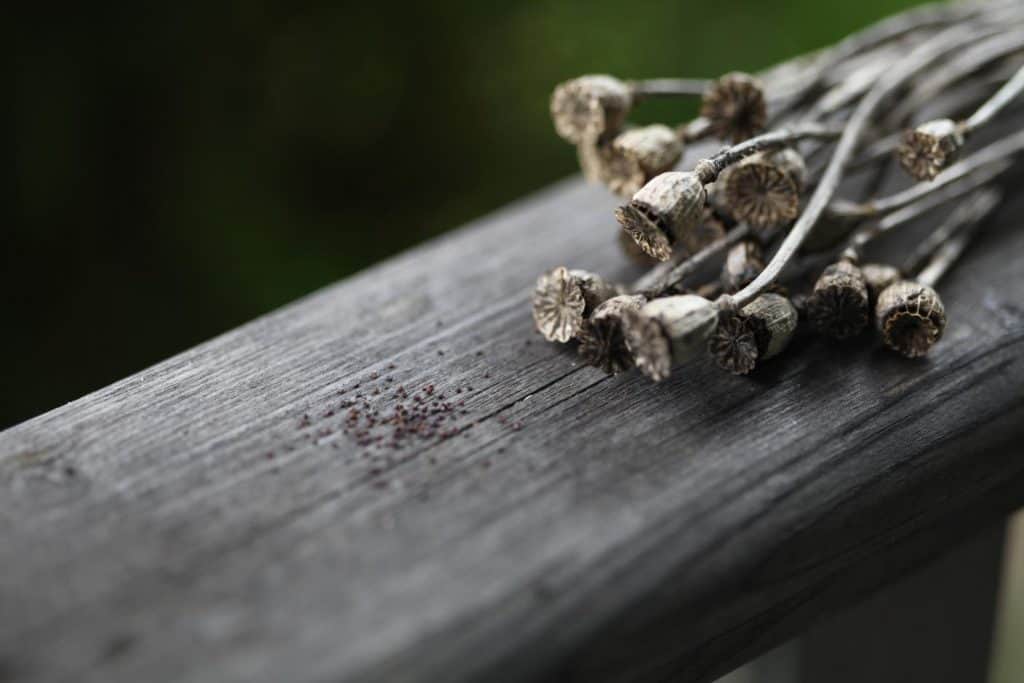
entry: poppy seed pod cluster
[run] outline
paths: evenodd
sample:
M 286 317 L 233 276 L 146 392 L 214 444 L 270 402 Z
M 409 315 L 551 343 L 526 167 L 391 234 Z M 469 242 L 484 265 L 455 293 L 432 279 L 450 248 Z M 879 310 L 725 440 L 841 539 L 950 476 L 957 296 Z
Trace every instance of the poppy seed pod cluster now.
M 1024 46 L 1024 35 L 1011 28 L 1024 19 L 1024 4 L 979 0 L 972 12 L 937 10 L 925 19 L 909 14 L 893 28 L 870 28 L 792 68 L 771 70 L 764 78 L 738 72 L 711 79 L 626 80 L 604 75 L 581 76 L 556 86 L 550 103 L 556 133 L 575 146 L 584 176 L 626 200 L 613 213 L 625 259 L 615 279 L 560 265 L 539 277 L 531 299 L 536 328 L 548 341 L 577 344 L 581 361 L 612 375 L 635 368 L 654 381 L 666 381 L 694 362 L 708 362 L 734 375 L 747 375 L 802 344 L 790 343 L 805 333 L 826 343 L 874 343 L 911 359 L 926 355 L 943 337 L 948 314 L 936 287 L 1001 200 L 1000 181 L 1024 154 L 1024 130 L 982 146 L 972 146 L 972 134 L 1017 105 L 1024 87 L 1024 68 L 1006 75 Z M 638 125 L 629 121 L 634 109 L 651 97 L 700 98 L 699 117 L 684 123 Z M 903 169 L 916 183 L 887 195 L 842 197 L 844 176 L 851 172 L 882 174 L 891 163 Z M 989 88 L 960 88 L 949 73 L 988 77 Z M 917 235 L 883 251 L 889 240 L 875 239 L 898 230 Z M 904 132 L 894 126 L 906 119 L 921 121 Z M 718 148 L 700 142 L 711 137 L 728 144 Z M 936 113 L 938 92 L 949 113 Z M 858 68 L 843 68 L 848 59 Z

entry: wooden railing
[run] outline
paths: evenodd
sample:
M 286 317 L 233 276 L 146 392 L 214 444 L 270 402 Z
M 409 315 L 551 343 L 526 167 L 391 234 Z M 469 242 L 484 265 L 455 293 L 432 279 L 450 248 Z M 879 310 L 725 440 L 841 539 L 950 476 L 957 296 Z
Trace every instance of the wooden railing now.
M 809 337 L 748 379 L 693 364 L 662 385 L 631 373 L 611 378 L 577 362 L 573 349 L 542 343 L 532 330 L 527 296 L 537 273 L 564 262 L 626 279 L 635 274 L 616 249 L 612 197 L 570 180 L 158 365 L 0 434 L 0 681 L 218 681 L 709 680 L 803 632 L 801 662 L 815 662 L 852 636 L 821 636 L 825 617 L 854 605 L 963 542 L 991 529 L 1024 500 L 1024 233 L 1018 224 L 1024 205 L 1014 193 L 941 289 L 951 321 L 945 337 L 926 361 L 909 362 L 868 344 L 836 346 Z M 904 653 L 948 652 L 911 626 L 901 634 L 853 613 L 864 638 Z M 991 606 L 995 541 L 976 554 L 987 583 L 932 582 L 936 602 L 978 590 L 982 617 Z M 403 405 L 405 428 L 390 418 Z M 976 648 L 988 631 L 973 629 Z

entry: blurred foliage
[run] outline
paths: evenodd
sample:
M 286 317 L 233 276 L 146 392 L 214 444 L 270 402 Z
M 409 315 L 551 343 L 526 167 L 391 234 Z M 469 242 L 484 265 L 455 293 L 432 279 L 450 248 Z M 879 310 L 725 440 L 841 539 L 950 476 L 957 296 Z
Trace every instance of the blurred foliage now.
M 14 53 L 9 108 L 10 207 L 3 249 L 5 391 L 0 406 L 0 426 L 9 425 L 118 379 L 422 240 L 426 239 L 574 171 L 575 155 L 550 131 L 547 96 L 557 80 L 599 70 L 626 76 L 712 76 L 731 69 L 753 70 L 825 44 L 915 1 L 861 0 L 855 3 L 751 0 L 618 2 L 603 0 L 512 0 L 503 2 L 291 3 L 238 0 L 220 3 L 105 3 L 57 11 L 32 4 L 11 10 L 4 37 Z M 658 101 L 644 107 L 643 118 L 679 121 L 693 114 L 693 105 Z

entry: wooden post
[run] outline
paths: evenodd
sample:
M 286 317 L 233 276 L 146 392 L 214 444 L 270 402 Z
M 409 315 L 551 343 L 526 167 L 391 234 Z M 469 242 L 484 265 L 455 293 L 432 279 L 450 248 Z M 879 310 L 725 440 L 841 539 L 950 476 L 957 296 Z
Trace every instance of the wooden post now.
M 917 572 L 881 590 L 858 605 L 812 627 L 802 639 L 801 664 L 803 683 L 904 683 L 920 681 L 930 683 L 985 683 L 989 666 L 996 604 L 1005 538 L 1005 526 L 1000 524 L 961 545 Z

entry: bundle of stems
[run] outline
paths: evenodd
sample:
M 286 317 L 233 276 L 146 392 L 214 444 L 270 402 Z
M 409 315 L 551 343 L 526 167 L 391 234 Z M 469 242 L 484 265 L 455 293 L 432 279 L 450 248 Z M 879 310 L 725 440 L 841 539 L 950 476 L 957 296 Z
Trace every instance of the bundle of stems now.
M 837 340 L 860 338 L 873 327 L 887 346 L 910 358 L 923 355 L 941 338 L 946 313 L 933 286 L 965 249 L 977 226 L 1000 204 L 999 182 L 1024 151 L 1024 132 L 1017 132 L 983 146 L 972 146 L 972 139 L 995 121 L 1016 115 L 1024 101 L 1024 4 L 1014 0 L 973 1 L 925 6 L 885 20 L 823 51 L 768 70 L 759 77 L 735 71 L 716 79 L 684 78 L 626 80 L 606 75 L 587 75 L 557 85 L 550 101 L 555 132 L 577 147 L 583 174 L 627 200 L 615 213 L 625 253 L 651 268 L 633 284 L 610 282 L 596 273 L 560 266 L 540 276 L 531 301 L 537 330 L 554 343 L 577 341 L 583 360 L 612 374 L 635 367 L 658 382 L 687 360 L 703 356 L 735 374 L 746 374 L 783 351 L 800 328 Z M 934 209 L 946 218 L 893 264 L 863 262 L 865 249 L 876 237 L 917 224 Z M 651 98 L 700 98 L 700 115 L 692 121 L 640 126 L 629 124 L 632 109 Z M 906 189 L 879 197 L 877 188 L 896 161 L 910 179 Z M 727 144 L 712 156 L 688 160 L 687 147 L 709 138 Z M 867 180 L 873 196 L 844 196 L 851 173 Z M 922 110 L 944 117 L 920 120 Z M 815 272 L 813 287 L 802 285 Z

